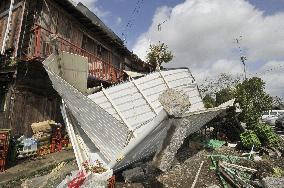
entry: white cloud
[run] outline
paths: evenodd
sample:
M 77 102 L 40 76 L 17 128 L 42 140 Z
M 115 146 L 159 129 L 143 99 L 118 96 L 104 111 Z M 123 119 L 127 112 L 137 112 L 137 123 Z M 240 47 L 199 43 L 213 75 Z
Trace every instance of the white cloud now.
M 76 3 L 82 2 L 81 3 L 83 4 L 89 9 L 94 12 L 97 16 L 101 18 L 106 16 L 110 13 L 109 12 L 104 10 L 100 7 L 97 6 L 97 1 L 99 0 L 71 0 L 74 1 Z
M 173 63 L 167 66 L 179 67 L 186 66 L 190 68 L 199 80 L 207 76 L 215 75 L 222 72 L 231 73 L 242 73 L 243 69 L 241 62 L 239 60 L 238 44 L 236 43 L 235 38 L 242 36 L 240 44 L 248 59 L 247 64 L 249 68 L 248 72 L 255 72 L 271 64 L 275 66 L 276 62 L 284 65 L 284 12 L 266 16 L 247 1 L 243 0 L 186 0 L 186 1 L 174 7 L 162 7 L 158 8 L 153 18 L 152 23 L 148 31 L 140 36 L 133 47 L 133 51 L 145 60 L 146 51 L 151 43 L 156 43 L 159 41 L 165 42 L 174 53 Z M 266 79 L 269 91 L 274 95 L 280 95 L 284 96 L 284 89 L 279 89 L 282 84 L 279 73 L 270 73 L 274 75 Z M 158 32 L 157 25 L 167 20 L 162 26 L 162 30 Z M 258 62 L 264 64 L 262 67 Z
M 117 17 L 116 20 L 116 25 L 120 25 L 122 21 L 122 18 L 121 17 Z
M 264 65 L 256 72 L 258 73 L 253 75 L 263 78 L 262 79 L 266 82 L 266 88 L 272 95 L 277 96 L 284 96 L 284 81 L 283 77 L 284 73 L 284 61 L 269 61 Z

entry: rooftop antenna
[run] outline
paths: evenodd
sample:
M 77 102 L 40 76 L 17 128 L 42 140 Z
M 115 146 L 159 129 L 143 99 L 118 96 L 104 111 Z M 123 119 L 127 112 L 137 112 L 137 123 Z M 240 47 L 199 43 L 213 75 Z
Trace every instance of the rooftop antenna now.
M 168 21 L 166 20 L 162 22 L 157 25 L 158 29 L 158 31 L 162 31 L 162 24 L 163 24 Z
M 242 40 L 242 36 L 239 36 L 239 37 L 235 39 L 237 44 L 238 44 L 238 47 L 240 55 L 240 59 L 242 63 L 244 68 L 243 68 L 245 80 L 247 79 L 246 69 L 246 65 L 247 57 L 244 55 L 242 50 L 240 46 L 240 41 Z

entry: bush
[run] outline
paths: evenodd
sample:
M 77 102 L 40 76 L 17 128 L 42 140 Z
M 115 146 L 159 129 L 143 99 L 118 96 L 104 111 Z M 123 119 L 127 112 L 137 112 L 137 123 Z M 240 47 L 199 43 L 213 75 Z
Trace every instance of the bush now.
M 279 137 L 274 131 L 270 125 L 260 123 L 255 127 L 255 131 L 263 146 L 276 147 L 280 146 L 280 139 Z
M 247 130 L 247 131 L 241 134 L 240 137 L 243 147 L 247 149 L 251 149 L 254 145 L 254 148 L 258 149 L 261 145 L 261 143 L 255 132 L 251 130 Z

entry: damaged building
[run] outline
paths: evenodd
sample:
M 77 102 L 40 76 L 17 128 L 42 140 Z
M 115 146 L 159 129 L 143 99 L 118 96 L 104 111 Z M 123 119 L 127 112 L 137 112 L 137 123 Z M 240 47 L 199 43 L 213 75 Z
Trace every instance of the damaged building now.
M 24 135 L 30 137 L 33 132 L 31 128 L 32 123 L 48 120 L 53 120 L 64 125 L 70 139 L 79 169 L 85 171 L 83 165 L 85 161 L 92 163 L 97 160 L 108 170 L 118 171 L 141 159 L 151 156 L 156 153 L 155 162 L 160 170 L 166 171 L 170 168 L 176 153 L 186 137 L 200 129 L 213 118 L 226 111 L 233 101 L 211 109 L 205 109 L 196 81 L 188 68 L 165 69 L 154 71 L 152 67 L 138 58 L 125 47 L 122 40 L 116 35 L 95 15 L 86 7 L 80 3 L 76 5 L 67 0 L 56 1 L 52 0 L 1 1 L 1 21 L 5 27 L 1 27 L 1 69 L 0 73 L 1 89 L 1 119 L 0 128 L 12 129 L 12 135 Z M 139 76 L 135 80 L 132 76 L 134 72 Z
M 141 72 L 146 73 L 151 71 L 152 67 L 142 61 L 125 47 L 122 40 L 112 31 L 94 14 L 86 7 L 80 3 L 76 5 L 68 0 L 2 0 L 0 3 L 0 47 L 2 56 L 0 62 L 0 128 L 7 128 L 12 129 L 14 135 L 22 135 L 31 136 L 31 130 L 30 126 L 33 122 L 37 122 L 51 119 L 57 122 L 62 122 L 60 110 L 61 98 L 53 88 L 51 83 L 41 63 L 53 53 L 67 52 L 70 54 L 75 54 L 80 57 L 84 57 L 87 63 L 86 80 L 88 88 L 92 88 L 100 85 L 109 86 L 121 82 L 128 78 L 127 71 Z M 73 62 L 70 64 L 69 69 L 76 69 L 69 75 L 74 80 L 79 80 L 75 70 L 80 68 L 74 60 L 68 59 Z

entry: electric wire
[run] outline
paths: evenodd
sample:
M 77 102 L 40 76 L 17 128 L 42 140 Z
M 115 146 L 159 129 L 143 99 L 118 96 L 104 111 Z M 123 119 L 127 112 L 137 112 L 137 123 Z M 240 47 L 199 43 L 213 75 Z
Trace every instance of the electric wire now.
M 144 2 L 144 0 L 137 0 L 135 7 L 132 12 L 125 27 L 124 28 L 122 33 L 122 37 L 124 42 L 127 43 L 127 38 L 129 33 L 131 29 L 134 25 L 138 14 L 140 13 L 142 6 Z

